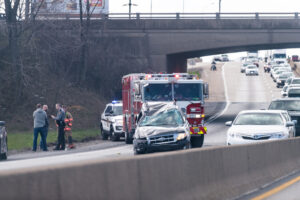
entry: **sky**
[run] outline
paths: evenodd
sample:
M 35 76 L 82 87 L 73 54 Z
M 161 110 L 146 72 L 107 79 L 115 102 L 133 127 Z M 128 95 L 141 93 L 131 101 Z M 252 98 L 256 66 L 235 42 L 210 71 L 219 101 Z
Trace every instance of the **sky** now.
M 138 5 L 132 7 L 132 12 L 150 13 L 151 9 L 151 1 L 152 3 L 152 12 L 195 12 L 199 13 L 204 12 L 217 12 L 218 10 L 219 0 L 132 0 L 132 3 Z M 296 12 L 300 12 L 300 0 L 221 0 L 221 12 Z M 109 0 L 109 7 L 110 13 L 123 13 L 128 12 L 128 6 L 124 6 L 124 4 L 128 4 L 129 0 Z

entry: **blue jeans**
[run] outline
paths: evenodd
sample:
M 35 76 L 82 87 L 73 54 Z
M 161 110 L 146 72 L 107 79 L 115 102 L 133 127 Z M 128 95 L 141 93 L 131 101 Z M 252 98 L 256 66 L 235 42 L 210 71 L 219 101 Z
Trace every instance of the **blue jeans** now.
M 37 147 L 37 142 L 38 134 L 42 135 L 41 136 L 41 138 L 43 145 L 43 147 L 42 145 L 44 151 L 48 150 L 47 149 L 46 140 L 46 128 L 44 127 L 37 127 L 39 128 L 34 128 L 34 132 L 33 145 L 33 149 L 31 150 L 36 151 Z
M 45 140 L 47 140 L 48 130 L 48 128 L 47 127 L 43 127 L 45 128 Z M 40 149 L 43 149 L 43 141 L 41 137 L 40 142 Z M 46 145 L 47 147 L 47 144 Z

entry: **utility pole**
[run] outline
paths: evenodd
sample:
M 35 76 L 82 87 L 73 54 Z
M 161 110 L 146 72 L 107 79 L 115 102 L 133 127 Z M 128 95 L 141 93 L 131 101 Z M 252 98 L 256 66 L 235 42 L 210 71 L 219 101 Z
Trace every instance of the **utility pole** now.
M 219 0 L 219 13 L 221 13 L 221 0 Z
M 132 4 L 132 2 L 133 1 L 129 0 L 129 3 L 127 4 L 122 5 L 125 6 L 129 6 L 129 19 L 131 19 L 131 7 L 133 6 L 137 6 L 137 4 Z

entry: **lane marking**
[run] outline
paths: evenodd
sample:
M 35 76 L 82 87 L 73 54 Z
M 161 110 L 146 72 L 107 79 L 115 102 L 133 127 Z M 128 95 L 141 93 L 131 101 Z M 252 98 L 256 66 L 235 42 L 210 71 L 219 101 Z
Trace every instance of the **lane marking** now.
M 208 125 L 218 118 L 222 116 L 228 109 L 230 105 L 230 103 L 228 95 L 228 91 L 226 79 L 225 74 L 225 65 L 227 64 L 223 64 L 222 69 L 222 76 L 224 85 L 224 89 L 225 97 L 226 105 L 222 112 L 218 114 L 214 115 L 208 120 L 207 121 L 205 124 L 206 125 Z
M 295 178 L 275 188 L 254 198 L 250 199 L 253 200 L 262 200 L 275 194 L 297 182 L 300 181 L 300 176 L 299 176 Z

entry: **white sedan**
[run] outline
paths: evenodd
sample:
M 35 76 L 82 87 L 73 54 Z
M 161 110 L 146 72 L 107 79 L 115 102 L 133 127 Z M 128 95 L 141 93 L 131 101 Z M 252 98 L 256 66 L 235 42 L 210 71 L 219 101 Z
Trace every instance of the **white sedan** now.
M 291 121 L 291 119 L 287 111 L 275 110 L 250 110 L 246 111 L 241 111 L 237 116 L 233 122 L 231 121 L 225 123 L 226 126 L 230 126 L 227 132 L 227 145 L 242 144 L 254 143 L 272 140 L 284 139 L 285 138 L 294 137 L 295 133 L 295 121 Z
M 259 74 L 258 69 L 256 65 L 248 65 L 246 68 L 245 72 L 246 76 L 251 75 L 258 75 Z

